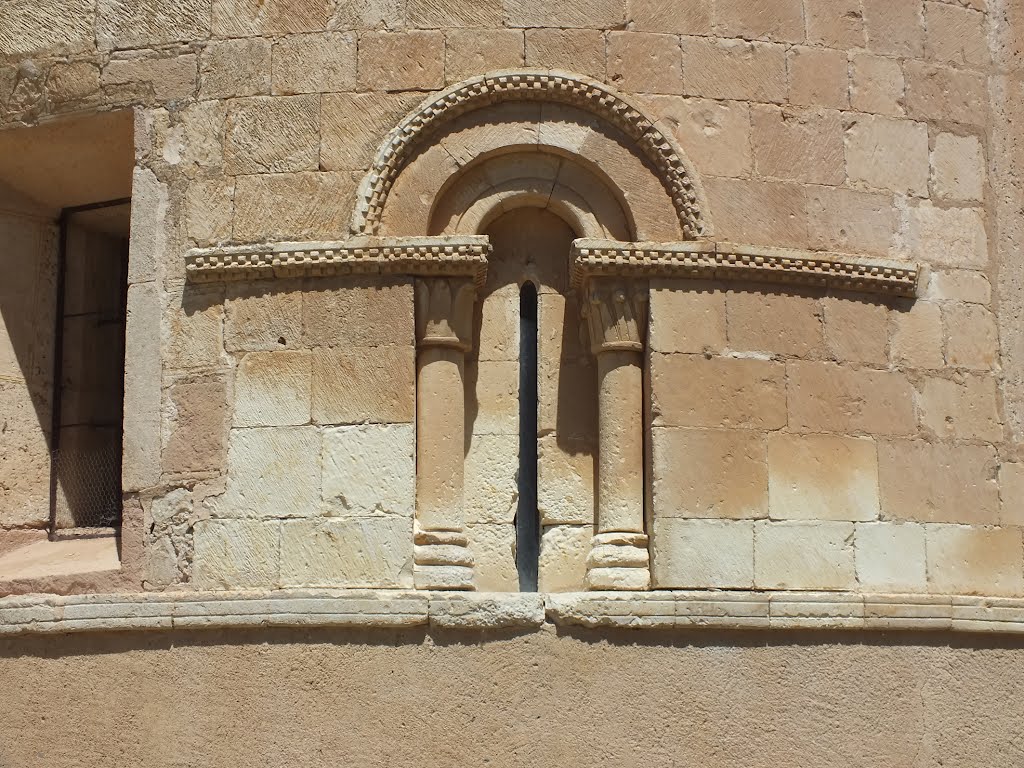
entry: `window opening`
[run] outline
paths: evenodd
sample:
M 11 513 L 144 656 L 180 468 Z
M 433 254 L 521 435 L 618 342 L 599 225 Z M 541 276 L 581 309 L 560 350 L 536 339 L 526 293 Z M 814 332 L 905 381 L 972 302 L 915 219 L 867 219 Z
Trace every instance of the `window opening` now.
M 516 561 L 520 592 L 536 592 L 538 588 L 540 533 L 538 506 L 538 394 L 537 390 L 538 370 L 538 300 L 536 287 L 528 281 L 522 286 L 520 294 L 519 436 L 518 504 L 515 521 L 516 531 Z

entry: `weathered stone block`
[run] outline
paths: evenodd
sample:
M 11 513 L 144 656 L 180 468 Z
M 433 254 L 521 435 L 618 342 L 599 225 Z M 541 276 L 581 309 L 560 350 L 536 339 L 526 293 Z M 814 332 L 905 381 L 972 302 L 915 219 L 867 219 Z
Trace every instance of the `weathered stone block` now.
M 503 10 L 501 0 L 407 0 L 407 16 L 409 25 L 414 28 L 427 29 L 436 29 L 471 27 L 500 27 L 503 22 Z
M 511 524 L 516 513 L 518 500 L 518 489 L 516 477 L 519 464 L 517 440 L 501 435 L 473 435 L 466 454 L 464 467 L 465 479 L 464 493 L 466 518 L 471 523 L 490 523 Z
M 939 439 L 982 440 L 989 442 L 999 442 L 1002 436 L 1002 426 L 999 419 L 995 379 L 985 376 L 966 376 L 959 380 L 928 378 L 924 380 L 920 398 L 922 425 Z
M 168 395 L 171 418 L 165 420 L 165 430 L 169 430 L 163 450 L 163 473 L 168 474 L 220 471 L 225 467 L 228 412 L 226 387 L 223 381 L 179 383 L 170 387 Z
M 469 544 L 475 563 L 473 580 L 477 591 L 516 592 L 519 588 L 519 580 L 515 560 L 515 527 L 507 523 L 485 523 L 468 525 Z
M 980 106 L 988 103 L 986 80 L 982 74 L 974 72 L 933 65 L 918 61 L 908 61 L 904 68 L 907 86 L 906 103 L 908 114 L 917 119 L 937 121 L 951 121 L 980 126 L 986 123 L 988 110 Z
M 330 29 L 400 29 L 406 27 L 407 17 L 407 0 L 352 0 L 348 2 L 334 4 L 333 15 L 329 25 Z
M 389 515 L 412 517 L 415 505 L 415 440 L 413 424 L 378 425 L 374 424 L 324 430 L 323 445 L 323 494 L 327 512 L 333 516 L 358 517 Z
M 847 49 L 864 47 L 866 38 L 863 9 L 859 0 L 818 0 L 805 4 L 805 18 L 807 30 L 807 40 L 809 44 L 825 46 L 830 48 Z
M 950 270 L 948 271 L 932 271 L 924 292 L 924 298 L 933 301 L 952 301 L 987 305 L 991 304 L 992 294 L 991 285 L 987 276 L 983 273 L 964 270 Z
M 245 39 L 236 39 L 212 42 L 205 48 L 200 59 L 200 79 L 199 98 L 204 100 L 235 98 L 269 94 L 271 85 L 271 45 L 269 41 L 257 38 Z
M 303 325 L 302 340 L 304 345 L 312 347 L 323 346 L 335 347 L 400 345 L 409 346 L 414 345 L 414 299 L 411 279 L 383 280 L 379 278 L 346 277 L 342 278 L 318 278 L 307 281 L 303 298 L 302 315 Z
M 879 447 L 879 478 L 883 517 L 890 520 L 912 520 L 926 522 L 956 522 L 976 524 L 993 524 L 997 522 L 999 511 L 995 450 L 987 446 L 935 444 L 915 440 L 880 442 Z
M 123 431 L 122 487 L 125 491 L 134 491 L 156 485 L 160 479 L 161 427 L 161 310 L 159 289 L 154 282 L 129 286 L 127 300 L 125 379 Z
M 690 160 L 700 173 L 713 176 L 740 177 L 749 175 L 753 162 L 750 140 L 750 118 L 747 103 L 684 98 L 675 96 L 650 96 L 645 99 L 651 114 L 666 132 L 671 133 L 686 150 Z
M 593 359 L 581 358 L 564 358 L 560 359 L 542 358 L 539 365 L 539 386 L 538 427 L 541 432 L 554 431 L 562 438 L 588 441 L 596 435 L 598 409 L 597 400 L 597 371 Z
M 525 47 L 526 65 L 530 67 L 540 67 L 573 72 L 604 80 L 606 68 L 605 42 L 603 33 L 599 30 L 581 29 L 526 29 L 525 34 Z
M 94 63 L 82 61 L 83 62 L 57 63 L 51 67 L 47 80 L 46 86 L 48 99 L 51 104 L 63 106 L 69 108 L 98 104 L 102 99 L 98 93 L 100 86 L 100 70 Z M 0 48 L 8 49 L 0 43 Z
M 812 294 L 763 292 L 756 290 L 730 290 L 727 295 L 728 339 L 730 349 L 740 352 L 761 352 L 771 355 L 793 355 L 806 358 L 822 357 L 824 349 L 822 310 L 818 297 Z
M 270 588 L 278 586 L 280 542 L 280 523 L 275 521 L 232 520 L 201 520 L 195 523 L 194 540 L 194 557 L 192 567 L 192 582 L 197 588 L 219 590 L 257 588 Z
M 871 187 L 924 196 L 928 195 L 928 131 L 924 124 L 878 116 L 864 115 L 849 119 L 845 135 L 847 171 L 851 181 L 863 183 Z
M 755 586 L 760 589 L 846 590 L 857 588 L 854 560 L 854 525 L 842 522 L 761 522 L 754 524 L 754 544 Z
M 932 591 L 941 593 L 1019 596 L 1024 589 L 1024 566 L 1021 528 L 1002 528 L 988 529 L 951 525 L 927 526 L 927 541 L 929 582 Z
M 1005 526 L 1013 525 L 1024 526 L 1024 464 L 1018 463 L 1002 463 L 999 470 L 1000 502 L 1001 501 L 999 523 Z
M 726 241 L 798 248 L 806 248 L 808 244 L 807 186 L 781 182 L 767 182 L 739 179 L 705 178 L 704 183 L 710 207 L 713 211 L 716 236 Z
M 768 440 L 768 488 L 771 519 L 776 520 L 815 520 L 864 521 L 878 519 L 879 513 L 877 446 L 871 438 L 844 437 L 835 435 L 803 435 L 772 433 Z
M 286 586 L 359 587 L 382 588 L 394 587 L 412 588 L 412 518 L 377 518 L 302 520 L 283 521 L 281 525 L 281 585 Z
M 750 588 L 754 581 L 754 523 L 746 521 L 690 520 L 656 518 L 651 539 L 652 579 L 655 588 Z
M 711 0 L 695 0 L 682 4 L 669 0 L 628 0 L 627 5 L 628 20 L 636 30 L 644 32 L 655 32 L 694 35 L 711 35 L 713 19 Z
M 272 36 L 325 30 L 330 17 L 330 5 L 327 0 L 213 0 L 212 28 L 215 35 L 230 37 Z
M 839 187 L 816 186 L 806 188 L 808 215 L 809 242 L 812 249 L 871 254 L 888 257 L 898 226 L 898 219 L 892 195 L 871 193 Z
M 779 363 L 750 359 L 713 358 L 685 355 L 666 355 L 654 352 L 651 357 L 651 372 L 653 407 L 653 424 L 660 426 L 685 426 L 778 429 L 786 423 L 785 367 Z
M 940 369 L 945 365 L 942 350 L 942 333 L 941 312 L 938 305 L 923 301 L 915 301 L 910 307 L 902 306 L 891 314 L 893 327 L 890 351 L 893 364 L 907 367 L 929 369 Z
M 856 53 L 851 58 L 851 106 L 858 111 L 900 117 L 905 114 L 904 104 L 905 82 L 901 63 L 896 59 L 864 53 Z
M 784 46 L 770 43 L 751 43 L 734 40 L 719 40 L 697 37 L 683 37 L 682 42 L 685 93 L 706 98 L 731 99 L 779 103 L 785 101 L 788 89 Z
M 319 163 L 319 96 L 258 97 L 232 102 L 228 112 L 225 149 L 226 170 L 231 174 L 266 174 L 317 170 Z
M 420 94 L 348 93 L 329 94 L 322 94 L 320 165 L 326 170 L 359 170 L 367 168 L 375 152 L 387 133 L 420 99 Z
M 924 526 L 911 523 L 897 523 L 876 522 L 857 524 L 855 532 L 856 568 L 859 585 L 863 590 L 887 593 L 923 592 L 927 590 L 927 565 Z
M 193 99 L 197 89 L 198 61 L 195 55 L 167 56 L 156 56 L 146 52 L 134 52 L 112 59 L 103 70 L 100 82 L 105 86 L 129 85 L 149 89 L 158 101 Z
M 849 107 L 849 91 L 848 60 L 845 52 L 811 47 L 797 46 L 790 50 L 788 57 L 788 64 L 790 75 L 790 103 L 798 105 L 843 109 Z
M 312 361 L 312 414 L 314 422 L 319 424 L 408 423 L 413 422 L 415 409 L 415 351 L 413 347 L 352 347 L 341 349 L 314 349 Z
M 727 347 L 726 328 L 726 293 L 719 284 L 702 282 L 652 281 L 650 293 L 649 318 L 649 344 L 651 351 L 667 353 L 701 353 L 707 350 L 721 352 Z
M 467 398 L 466 419 L 467 429 L 474 434 L 502 434 L 510 436 L 518 436 L 519 412 L 519 368 L 517 363 L 502 361 L 486 361 L 478 363 L 474 362 L 467 365 L 465 376 Z
M 24 55 L 38 52 L 83 51 L 93 47 L 95 36 L 95 3 L 91 0 L 67 0 L 61 4 L 60 13 L 55 13 L 52 6 L 32 0 L 8 0 L 2 4 L 0 16 L 0 50 L 13 55 Z
M 802 3 L 798 0 L 766 0 L 756 4 L 740 0 L 715 0 L 715 18 L 718 30 L 724 37 L 754 39 L 764 39 L 795 43 L 804 41 L 804 24 Z
M 538 587 L 540 592 L 576 592 L 585 590 L 586 562 L 593 533 L 593 525 L 557 525 L 544 528 L 541 540 L 539 560 L 539 582 Z
M 448 83 L 455 83 L 481 73 L 497 70 L 521 68 L 525 62 L 525 44 L 524 35 L 521 30 L 502 29 L 473 29 L 450 29 L 445 36 L 445 76 Z
M 943 2 L 925 2 L 926 27 L 927 33 L 925 52 L 927 58 L 959 66 L 982 67 L 989 63 L 989 46 L 985 26 L 985 13 Z
M 189 178 L 222 178 L 224 151 L 224 130 L 227 112 L 226 102 L 214 100 L 190 104 L 174 114 L 175 120 L 173 125 L 160 131 L 156 137 L 156 144 L 163 160 Z M 133 188 L 133 204 L 136 196 Z
M 859 362 L 877 364 L 885 364 L 887 360 L 888 328 L 888 309 L 872 301 L 849 298 L 825 297 L 822 300 L 824 315 L 826 346 L 830 355 L 840 362 Z
M 348 219 L 355 190 L 355 182 L 346 173 L 313 173 L 279 174 L 238 177 L 236 182 L 233 236 L 236 240 L 251 242 L 311 238 L 340 239 L 347 233 Z M 303 205 L 296 205 L 295 200 L 301 200 Z
M 189 41 L 209 36 L 212 0 L 183 0 L 173 3 L 161 3 L 148 1 L 134 2 L 127 0 L 96 0 L 96 38 L 99 49 L 122 48 L 145 48 L 178 41 Z
M 444 84 L 444 35 L 439 31 L 410 31 L 406 32 L 368 32 L 360 36 L 358 59 L 358 84 L 361 89 L 377 89 L 391 91 L 441 88 Z
M 875 53 L 901 57 L 919 57 L 923 55 L 924 45 L 924 30 L 923 5 L 921 0 L 907 0 L 895 4 L 889 0 L 864 0 L 863 5 L 864 21 L 867 34 L 867 48 Z
M 931 154 L 932 188 L 933 195 L 944 199 L 966 201 L 981 201 L 984 195 L 985 173 L 985 161 L 983 149 L 977 136 L 968 136 L 962 137 L 947 133 L 941 133 L 936 137 Z
M 261 283 L 228 285 L 225 303 L 225 348 L 230 352 L 269 351 L 293 348 L 301 342 L 303 294 L 300 283 L 296 281 L 277 281 L 273 285 Z
M 273 45 L 273 93 L 278 94 L 297 94 L 345 91 L 353 90 L 356 82 L 356 34 L 351 32 L 327 32 L 321 33 L 289 36 L 278 41 Z
M 830 110 L 817 111 L 757 105 L 751 108 L 752 137 L 756 167 L 760 175 L 769 177 L 820 184 L 833 185 L 844 182 L 845 174 L 842 123 L 838 112 Z
M 983 215 L 978 208 L 940 208 L 927 201 L 922 201 L 917 205 L 904 210 L 903 241 L 896 251 L 901 255 L 921 263 L 962 268 L 983 268 L 988 260 L 988 244 Z
M 596 450 L 589 446 L 572 441 L 562 440 L 556 435 L 544 435 L 538 439 L 538 509 L 543 525 L 579 524 L 592 523 L 594 519 L 596 459 Z
M 233 427 L 285 426 L 309 424 L 310 416 L 311 358 L 308 351 L 251 352 L 242 358 L 235 372 Z
M 224 495 L 211 501 L 218 517 L 312 517 L 321 513 L 321 432 L 315 427 L 271 427 L 273 428 L 232 429 L 229 440 L 227 489 Z
M 165 297 L 166 305 L 162 331 L 163 364 L 172 369 L 219 368 L 225 364 L 222 313 L 223 291 L 221 287 L 201 287 L 190 284 L 176 284 L 168 287 Z
M 612 81 L 629 92 L 637 92 L 678 94 L 683 92 L 682 69 L 682 57 L 678 37 L 673 35 L 635 32 L 610 32 L 608 46 L 608 74 Z
M 793 361 L 788 364 L 789 408 L 789 426 L 793 431 L 877 434 L 912 434 L 916 429 L 913 389 L 906 377 L 899 373 L 864 369 L 853 370 L 830 363 Z
M 185 223 L 189 237 L 196 245 L 205 246 L 230 240 L 234 208 L 233 204 L 234 186 L 233 180 L 226 179 L 190 182 L 186 191 L 185 206 Z
M 44 417 L 49 418 L 49 398 L 33 394 L 24 384 L 9 380 L 0 380 L 0 424 L 4 425 L 4 450 L 0 452 L 0 470 L 4 478 L 0 491 L 0 527 L 15 526 L 45 527 L 49 520 L 49 499 L 50 455 L 46 430 L 41 427 L 37 407 L 43 408 Z M 127 437 L 125 443 L 125 462 L 134 472 L 125 471 L 124 484 L 129 488 L 139 484 L 139 479 L 159 481 L 159 366 L 157 368 L 156 401 L 146 427 L 152 431 L 134 439 Z M 134 423 L 142 422 L 137 414 Z M 140 448 L 150 449 L 144 455 Z
M 546 0 L 503 0 L 505 24 L 511 27 L 593 28 L 598 29 L 620 28 L 624 26 L 626 17 L 625 0 L 581 0 L 570 3 L 552 4 Z
M 994 315 L 987 309 L 979 305 L 965 304 L 953 304 L 943 308 L 946 338 L 946 363 L 951 366 L 979 370 L 991 370 L 996 366 L 999 350 L 998 332 Z
M 766 442 L 764 433 L 747 430 L 687 429 L 654 427 L 651 431 L 653 463 L 653 511 L 657 518 L 686 517 L 748 519 L 767 517 L 768 512 L 768 486 Z

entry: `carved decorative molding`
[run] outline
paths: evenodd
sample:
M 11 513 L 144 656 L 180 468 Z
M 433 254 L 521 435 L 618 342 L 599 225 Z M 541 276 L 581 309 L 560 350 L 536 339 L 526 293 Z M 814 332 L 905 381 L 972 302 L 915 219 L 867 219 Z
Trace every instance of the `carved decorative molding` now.
M 574 242 L 571 279 L 574 287 L 580 287 L 588 278 L 601 276 L 683 278 L 763 282 L 822 287 L 830 290 L 860 292 L 909 297 L 917 296 L 919 269 L 916 264 L 833 253 L 804 251 L 713 242 L 637 243 L 580 239 Z
M 292 242 L 190 250 L 186 257 L 186 277 L 193 282 L 368 274 L 426 276 L 469 277 L 480 287 L 485 282 L 490 244 L 486 236 L 403 238 L 359 238 L 337 242 Z
M 469 79 L 431 97 L 400 122 L 387 136 L 359 189 L 351 226 L 355 234 L 377 234 L 387 198 L 397 178 L 419 144 L 457 116 L 502 101 L 526 100 L 563 103 L 581 108 L 605 120 L 630 137 L 655 168 L 674 205 L 685 237 L 697 237 L 704 233 L 704 223 L 694 179 L 678 146 L 635 106 L 608 86 L 585 77 L 559 72 L 528 71 L 498 72 Z
M 419 346 L 446 346 L 468 351 L 472 346 L 472 334 L 473 314 L 476 298 L 476 287 L 469 278 L 433 278 L 417 280 L 415 286 L 415 306 L 417 342 Z
M 631 280 L 619 279 L 588 282 L 584 312 L 589 325 L 592 353 L 597 354 L 606 351 L 642 351 L 646 329 L 647 285 L 637 286 Z

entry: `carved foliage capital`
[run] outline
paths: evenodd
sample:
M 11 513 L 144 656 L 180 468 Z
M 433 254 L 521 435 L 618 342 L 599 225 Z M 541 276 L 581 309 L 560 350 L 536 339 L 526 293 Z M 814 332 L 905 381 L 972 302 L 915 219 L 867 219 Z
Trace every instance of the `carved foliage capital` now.
M 472 346 L 473 311 L 476 298 L 476 286 L 471 278 L 439 278 L 417 279 L 415 286 L 415 305 L 417 342 L 419 346 L 446 346 L 468 351 Z
M 585 312 L 589 326 L 592 352 L 596 354 L 607 351 L 642 351 L 646 334 L 648 291 L 646 282 L 611 278 L 596 278 L 587 281 L 585 288 Z

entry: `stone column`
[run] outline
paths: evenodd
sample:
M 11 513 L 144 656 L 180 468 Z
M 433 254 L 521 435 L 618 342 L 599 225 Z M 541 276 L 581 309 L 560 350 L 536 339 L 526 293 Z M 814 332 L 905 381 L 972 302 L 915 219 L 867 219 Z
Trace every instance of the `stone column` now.
M 414 581 L 417 589 L 473 589 L 473 560 L 464 527 L 464 488 L 465 354 L 471 347 L 475 286 L 470 278 L 422 278 L 416 281 L 417 385 L 417 421 L 416 516 L 414 550 Z
M 592 350 L 596 357 L 598 373 L 599 438 L 596 527 L 587 563 L 586 585 L 592 590 L 646 590 L 650 585 L 648 541 L 644 524 L 644 460 L 643 355 L 646 325 L 647 285 L 617 278 L 599 277 L 590 279 L 585 289 Z

